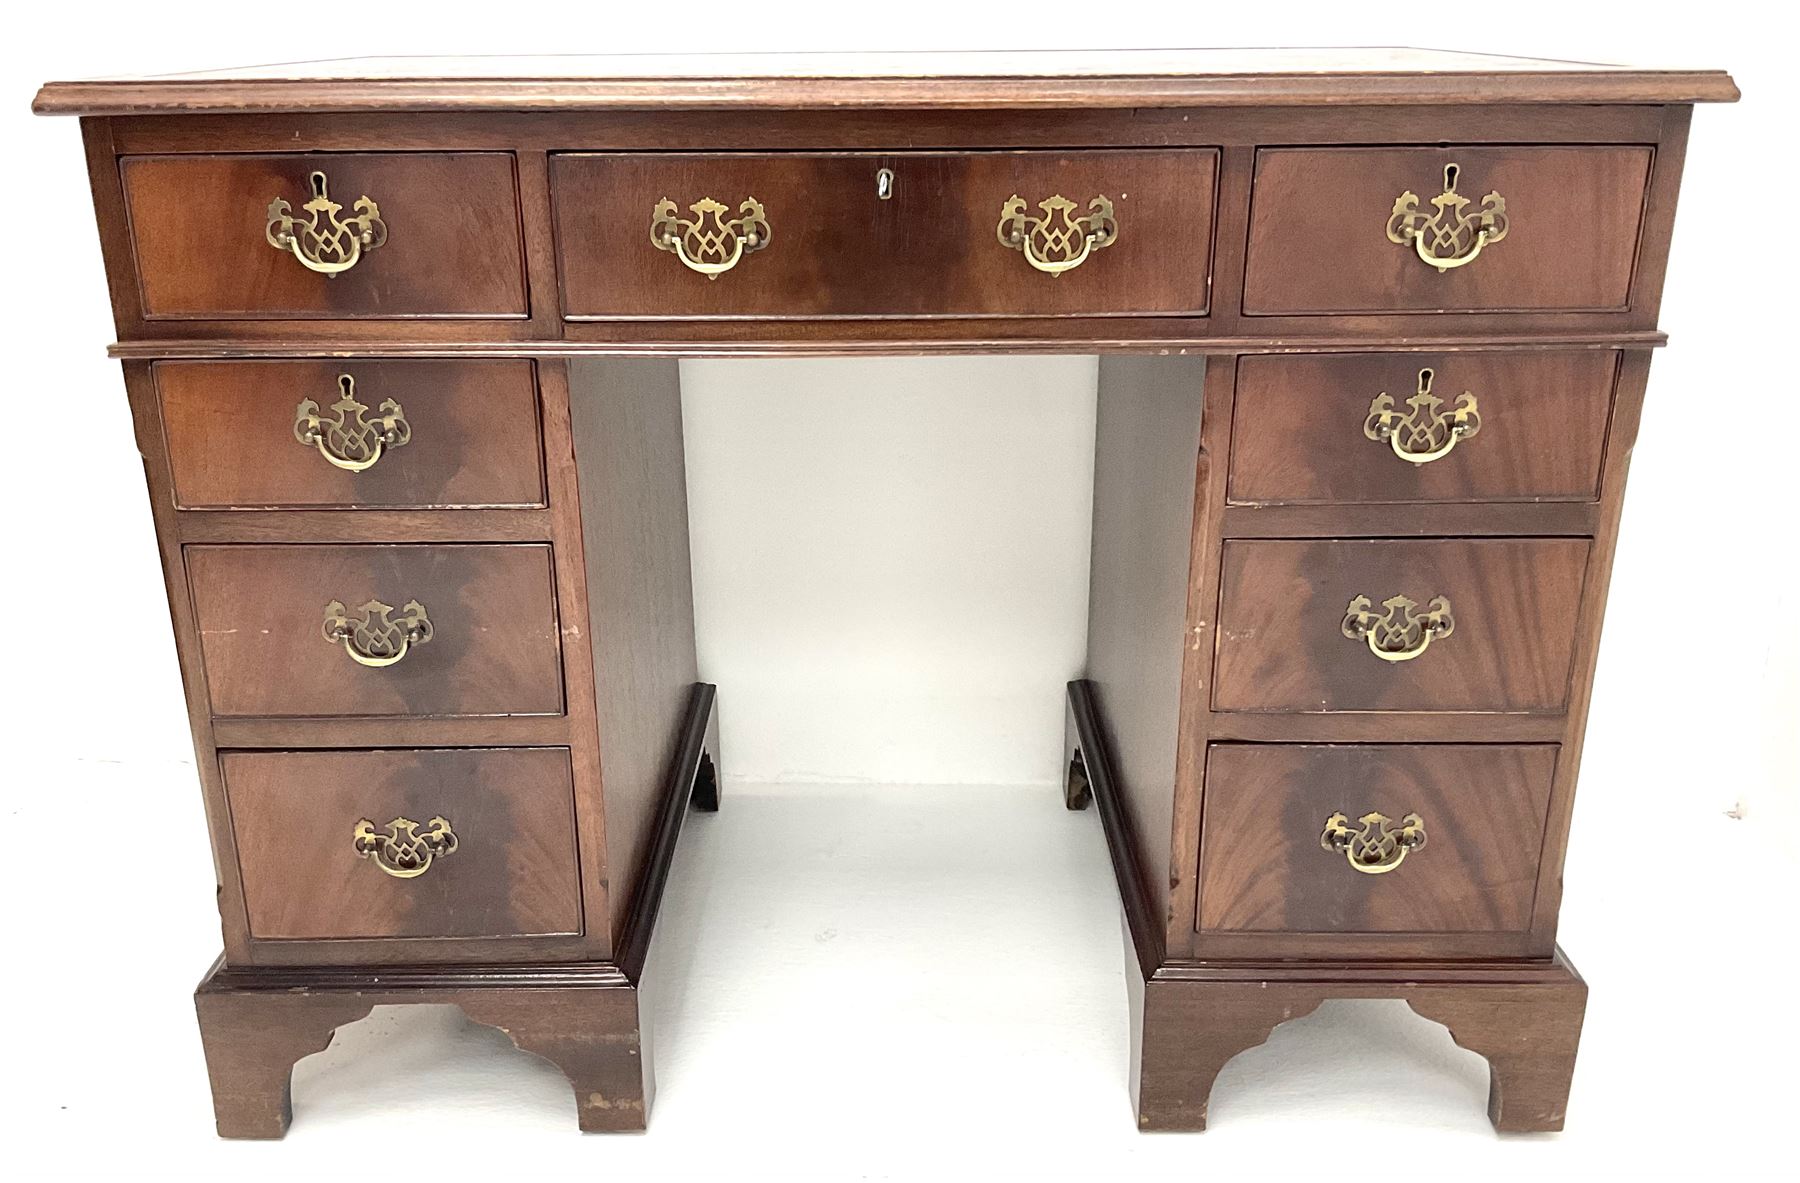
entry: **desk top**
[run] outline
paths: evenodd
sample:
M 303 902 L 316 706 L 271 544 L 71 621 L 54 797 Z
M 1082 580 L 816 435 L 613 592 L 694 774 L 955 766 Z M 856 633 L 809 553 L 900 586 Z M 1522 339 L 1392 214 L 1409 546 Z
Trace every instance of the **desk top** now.
M 1013 108 L 1336 105 L 1439 103 L 1679 103 L 1736 100 L 1739 91 L 1724 71 L 1659 69 L 1398 47 L 992 52 L 916 52 L 683 55 L 594 55 L 353 58 L 265 64 L 202 72 L 47 83 L 33 105 L 38 113 L 94 115 L 310 111 L 577 110 L 682 106 L 704 108 Z

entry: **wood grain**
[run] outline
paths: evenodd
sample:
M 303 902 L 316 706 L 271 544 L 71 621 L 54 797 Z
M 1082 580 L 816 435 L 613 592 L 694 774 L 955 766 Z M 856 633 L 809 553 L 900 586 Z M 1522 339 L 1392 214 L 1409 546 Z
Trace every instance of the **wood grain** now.
M 686 155 L 569 154 L 552 156 L 552 179 L 566 316 L 578 319 L 625 317 L 1011 316 L 1093 314 L 1204 314 L 1207 310 L 1216 153 L 1202 150 L 881 154 Z M 1002 206 L 1017 193 L 1039 217 L 1037 203 L 1059 193 L 1085 209 L 1096 195 L 1112 198 L 1119 229 L 1113 245 L 1093 251 L 1079 267 L 1057 276 L 1041 273 L 996 239 Z M 663 197 L 676 201 L 682 218 L 693 218 L 687 206 L 708 196 L 735 210 L 749 196 L 763 204 L 770 230 L 769 243 L 714 280 L 692 271 L 650 239 L 651 211 Z M 878 199 L 876 173 L 884 167 L 895 173 L 891 198 Z
M 520 544 L 503 546 L 273 546 L 187 547 L 187 566 L 215 716 L 331 716 L 560 714 L 564 706 L 558 631 L 549 546 Z M 397 608 L 414 599 L 423 604 L 435 630 L 431 642 L 413 647 L 402 661 L 385 668 L 363 667 L 322 633 L 327 603 L 339 601 L 351 617 L 372 597 Z
M 1437 148 L 1271 149 L 1258 152 L 1243 306 L 1247 315 L 1422 311 L 1601 310 L 1627 307 L 1653 151 L 1648 147 L 1456 147 Z M 1419 196 L 1422 210 L 1443 190 L 1444 167 L 1454 161 L 1462 167 L 1458 190 L 1476 209 L 1489 191 L 1505 197 L 1511 223 L 1507 236 L 1469 264 L 1442 273 L 1418 259 L 1411 248 L 1391 242 L 1384 231 L 1396 199 L 1407 190 Z
M 1205 359 L 1173 357 L 1109 357 L 1101 360 L 1097 398 L 1094 491 L 1086 677 L 1117 771 L 1118 796 L 1141 856 L 1146 890 L 1162 895 L 1171 857 L 1183 663 L 1197 477 L 1203 471 L 1200 451 L 1201 401 L 1208 377 Z
M 1525 931 L 1529 926 L 1557 749 L 1552 745 L 1215 745 L 1209 749 L 1198 919 L 1201 930 L 1332 933 Z M 1370 811 L 1383 812 L 1397 827 L 1405 815 L 1419 814 L 1428 840 L 1393 870 L 1377 875 L 1356 872 L 1340 853 L 1322 850 L 1319 839 L 1329 817 L 1342 812 L 1353 828 Z
M 528 361 L 419 361 L 168 362 L 154 367 L 178 504 L 184 508 L 375 508 L 534 507 L 545 503 L 536 382 Z M 310 399 L 327 421 L 335 421 L 342 376 L 350 376 L 366 422 L 377 420 L 384 400 L 398 402 L 412 431 L 405 446 L 386 449 L 373 466 L 357 473 L 337 467 L 294 435 L 296 407 Z
M 144 313 L 149 318 L 284 318 L 520 317 L 527 314 L 519 206 L 512 157 L 504 153 L 376 153 L 364 154 L 129 156 L 119 160 Z M 309 174 L 326 172 L 331 197 L 350 217 L 355 200 L 372 197 L 389 229 L 387 242 L 332 278 L 306 269 L 296 258 L 271 246 L 266 237 L 267 208 L 275 198 L 286 199 L 296 216 L 310 196 Z
M 1236 504 L 1377 503 L 1484 501 L 1596 501 L 1618 355 L 1608 351 L 1515 353 L 1382 353 L 1261 356 L 1240 361 L 1228 498 Z M 1452 413 L 1464 391 L 1476 398 L 1481 427 L 1440 458 L 1421 464 L 1399 458 L 1387 442 L 1369 439 L 1363 432 L 1373 398 L 1387 393 L 1397 414 L 1412 414 L 1406 401 L 1417 392 L 1421 370 L 1432 370 L 1431 395 L 1444 401 L 1440 413 Z
M 1213 705 L 1216 710 L 1321 712 L 1389 710 L 1561 712 L 1568 700 L 1572 655 L 1589 545 L 1585 539 L 1495 540 L 1405 541 L 1232 541 L 1225 544 Z M 1348 605 L 1357 596 L 1367 596 L 1378 614 L 1383 601 L 1399 593 L 1411 597 L 1422 610 L 1436 596 L 1449 598 L 1456 629 L 1412 661 L 1386 662 L 1340 631 Z
M 221 757 L 253 938 L 264 941 L 288 939 L 502 937 L 579 933 L 582 921 L 569 756 L 565 748 L 343 752 L 226 752 Z M 422 876 L 395 878 L 355 852 L 351 834 L 359 821 L 370 820 L 379 834 L 401 816 L 424 826 L 436 816 L 446 818 L 459 839 L 456 851 L 437 857 Z
M 588 632 L 593 658 L 613 935 L 619 938 L 629 915 L 633 885 L 642 883 L 693 699 L 697 673 L 679 377 L 675 361 L 589 361 L 567 366 L 588 593 Z

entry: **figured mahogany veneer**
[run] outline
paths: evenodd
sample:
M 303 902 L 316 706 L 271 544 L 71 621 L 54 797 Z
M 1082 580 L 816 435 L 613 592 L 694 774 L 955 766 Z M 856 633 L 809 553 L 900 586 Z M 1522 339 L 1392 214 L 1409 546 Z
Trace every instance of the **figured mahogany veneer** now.
M 566 315 L 577 320 L 619 317 L 710 317 L 995 316 L 1171 314 L 1205 315 L 1208 303 L 1217 157 L 1216 151 L 1133 151 L 733 155 L 557 154 L 549 163 Z M 715 280 L 694 272 L 650 240 L 651 211 L 662 197 L 674 200 L 680 219 L 693 220 L 689 205 L 708 197 L 729 207 L 720 217 L 734 218 L 746 197 L 761 202 L 771 241 Z M 1115 241 L 1055 278 L 1038 272 L 996 236 L 1003 206 L 1014 195 L 1023 196 L 1030 217 L 1046 217 L 1038 203 L 1059 195 L 1077 204 L 1070 217 L 1085 216 L 1094 197 L 1110 198 L 1118 228 Z M 891 172 L 889 196 L 880 197 L 880 170 Z
M 187 564 L 214 715 L 223 716 L 450 716 L 560 714 L 564 706 L 560 648 L 549 546 L 520 544 L 503 546 L 204 546 L 187 548 Z M 355 619 L 371 598 L 389 605 L 397 622 L 409 600 L 422 603 L 433 628 L 431 641 L 413 646 L 398 663 L 380 669 L 359 664 L 322 634 L 327 605 L 336 600 Z
M 1650 147 L 1456 147 L 1270 150 L 1257 153 L 1251 205 L 1244 297 L 1245 315 L 1457 311 L 1600 310 L 1622 308 L 1628 303 L 1653 152 Z M 1498 192 L 1509 210 L 1510 230 L 1475 263 L 1441 272 L 1389 240 L 1384 229 L 1397 197 L 1412 191 L 1426 214 L 1444 189 L 1445 167 L 1459 165 L 1458 193 L 1477 211 L 1487 193 Z
M 507 937 L 579 933 L 582 921 L 569 753 L 563 748 L 348 752 L 227 752 L 221 757 L 252 936 L 260 941 L 291 939 Z M 355 851 L 352 832 L 365 819 L 383 836 L 398 817 L 427 829 L 437 817 L 445 818 L 458 843 L 415 878 L 395 878 Z
M 304 318 L 519 317 L 528 313 L 513 157 L 505 153 L 410 153 L 132 156 L 119 162 L 143 306 L 146 318 Z M 286 200 L 294 216 L 303 218 L 313 172 L 325 173 L 330 198 L 348 219 L 362 196 L 374 200 L 389 231 L 385 244 L 365 252 L 355 266 L 327 280 L 267 241 L 268 206 L 276 199 Z
M 536 379 L 529 361 L 359 361 L 161 362 L 153 366 L 178 505 L 190 509 L 536 507 L 545 503 Z M 405 446 L 386 449 L 366 470 L 348 471 L 295 437 L 296 407 L 310 399 L 324 418 L 335 422 L 343 377 L 353 380 L 354 397 L 367 408 L 363 421 L 376 421 L 388 399 L 398 403 L 410 431 Z
M 1554 745 L 1342 745 L 1222 744 L 1211 746 L 1207 758 L 1208 789 L 1200 853 L 1199 930 L 1344 934 L 1350 947 L 1355 934 L 1521 932 L 1529 930 L 1557 750 Z M 1354 870 L 1342 854 L 1322 849 L 1320 837 L 1330 816 L 1343 813 L 1354 830 L 1369 811 L 1382 812 L 1396 827 L 1407 814 L 1422 818 L 1427 842 L 1392 869 L 1375 875 Z
M 1305 354 L 1248 356 L 1239 363 L 1228 492 L 1231 504 L 1257 505 L 1446 502 L 1594 501 L 1598 498 L 1605 441 L 1619 355 L 1611 350 L 1516 352 Z M 1430 395 L 1443 401 L 1436 414 L 1450 415 L 1464 393 L 1475 395 L 1480 429 L 1439 458 L 1419 464 L 1397 456 L 1389 444 L 1364 433 L 1373 399 L 1385 392 L 1397 414 L 1409 415 L 1424 370 L 1432 372 Z
M 1099 352 L 1087 663 L 1071 690 L 1066 805 L 1098 807 L 1130 936 L 1131 1088 L 1141 1129 L 1201 1129 L 1223 1064 L 1329 997 L 1399 997 L 1491 1062 L 1490 1116 L 1503 1131 L 1561 1128 L 1588 990 L 1556 945 L 1562 873 L 1624 484 L 1646 388 L 1692 103 L 1737 96 L 1728 76 L 1411 50 L 820 59 L 707 66 L 660 59 L 455 63 L 280 65 L 234 74 L 49 85 L 37 108 L 80 113 L 138 446 L 144 458 L 215 855 L 224 956 L 195 993 L 221 1134 L 267 1138 L 286 1129 L 290 1065 L 381 1002 L 451 1002 L 564 1069 L 583 1129 L 643 1129 L 652 1097 L 642 992 L 658 904 L 686 812 L 719 808 L 717 713 L 695 650 L 678 360 L 694 355 Z M 344 218 L 378 207 L 386 235 L 331 277 L 269 243 L 271 201 L 303 222 L 322 184 Z M 767 228 L 712 279 L 683 263 L 651 221 L 664 201 L 724 253 L 752 198 Z M 1012 197 L 1050 229 L 1041 263 L 1086 241 L 1076 221 L 1111 203 L 1111 228 L 1076 265 L 1052 275 L 998 232 Z M 417 631 L 403 659 L 356 662 L 325 609 L 356 619 L 385 610 Z M 1428 835 L 1384 874 L 1359 871 L 1333 843 L 1382 832 L 1377 813 Z M 1443 610 L 1406 661 L 1356 632 Z M 350 434 L 334 465 L 303 421 L 307 401 Z M 1424 225 L 1430 260 L 1395 227 Z
M 1565 708 L 1589 543 L 1580 539 L 1341 541 L 1233 541 L 1224 548 L 1213 708 L 1223 711 L 1472 711 L 1557 712 Z M 1455 630 L 1411 660 L 1391 663 L 1374 656 L 1363 641 L 1345 637 L 1341 628 L 1350 601 L 1365 596 L 1378 616 L 1385 613 L 1383 602 L 1406 594 L 1423 612 L 1435 597 L 1449 600 Z

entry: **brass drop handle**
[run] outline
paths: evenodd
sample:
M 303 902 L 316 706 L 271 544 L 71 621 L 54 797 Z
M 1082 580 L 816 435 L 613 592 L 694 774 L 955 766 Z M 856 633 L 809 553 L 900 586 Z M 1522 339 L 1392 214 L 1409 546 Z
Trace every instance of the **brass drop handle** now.
M 1412 660 L 1424 654 L 1434 638 L 1448 638 L 1453 632 L 1455 624 L 1449 599 L 1443 596 L 1432 598 L 1424 612 L 1417 611 L 1417 603 L 1404 595 L 1396 595 L 1382 602 L 1383 613 L 1374 613 L 1369 597 L 1358 595 L 1350 601 L 1341 626 L 1341 633 L 1348 639 L 1365 641 L 1370 652 L 1383 661 L 1400 662 Z
M 341 398 L 330 407 L 335 416 L 327 419 L 314 399 L 304 399 L 296 407 L 293 430 L 295 438 L 303 445 L 314 446 L 329 463 L 338 468 L 353 472 L 361 472 L 373 467 L 382 457 L 385 450 L 406 445 L 411 440 L 411 428 L 399 403 L 390 397 L 380 404 L 376 418 L 372 420 L 365 418 L 368 407 L 356 399 L 354 377 L 342 373 L 338 378 Z
M 341 645 L 352 660 L 366 667 L 383 668 L 397 664 L 406 657 L 413 648 L 430 642 L 435 634 L 423 604 L 416 600 L 407 601 L 401 610 L 403 614 L 398 620 L 392 618 L 393 607 L 373 598 L 358 609 L 360 618 L 347 615 L 343 602 L 335 600 L 326 605 L 322 633 L 327 642 Z
M 1423 367 L 1418 373 L 1416 392 L 1407 400 L 1408 410 L 1404 415 L 1395 410 L 1392 398 L 1384 391 L 1372 400 L 1363 428 L 1364 436 L 1372 441 L 1389 443 L 1395 456 L 1414 465 L 1423 465 L 1447 456 L 1460 440 L 1475 437 L 1482 425 L 1476 397 L 1467 390 L 1460 395 L 1454 408 L 1446 410 L 1444 401 L 1431 393 L 1434 371 Z
M 1461 166 L 1453 161 L 1444 167 L 1444 191 L 1428 203 L 1434 209 L 1428 214 L 1418 208 L 1419 197 L 1408 189 L 1396 199 L 1387 226 L 1387 236 L 1392 243 L 1413 248 L 1418 258 L 1441 273 L 1472 263 L 1486 247 L 1504 240 L 1509 226 L 1505 200 L 1496 190 L 1483 197 L 1480 208 L 1470 209 L 1471 200 L 1456 191 Z
M 292 254 L 306 269 L 332 277 L 357 265 L 365 251 L 383 247 L 389 233 L 375 202 L 364 194 L 353 203 L 354 214 L 348 218 L 339 217 L 343 207 L 329 198 L 327 174 L 317 170 L 308 177 L 312 197 L 302 207 L 305 219 L 295 217 L 287 200 L 278 197 L 268 205 L 265 237 L 272 247 Z
M 1110 198 L 1096 195 L 1087 206 L 1088 213 L 1071 218 L 1078 205 L 1058 193 L 1037 203 L 1042 216 L 1028 215 L 1026 200 L 1016 193 L 1003 204 L 996 233 L 1001 246 L 1020 251 L 1033 269 L 1056 277 L 1083 264 L 1094 250 L 1103 249 L 1117 241 L 1119 230 Z
M 430 870 L 436 859 L 452 854 L 458 849 L 458 838 L 447 819 L 441 816 L 433 816 L 421 833 L 418 824 L 403 816 L 394 818 L 387 826 L 385 832 L 377 831 L 373 822 L 366 818 L 359 820 L 353 828 L 353 848 L 358 857 L 373 860 L 381 871 L 390 876 L 402 879 L 416 878 Z
M 713 280 L 736 266 L 745 254 L 766 249 L 771 239 L 771 229 L 763 206 L 754 197 L 747 197 L 738 208 L 736 217 L 724 218 L 730 207 L 707 196 L 689 205 L 693 219 L 677 218 L 678 207 L 672 199 L 664 198 L 653 208 L 650 232 L 651 242 L 657 249 L 674 253 L 686 267 Z
M 1342 852 L 1352 869 L 1365 874 L 1383 874 L 1399 867 L 1409 852 L 1421 849 L 1426 845 L 1427 837 L 1422 820 L 1417 813 L 1407 813 L 1396 828 L 1387 816 L 1379 812 L 1369 812 L 1359 819 L 1360 830 L 1351 827 L 1345 814 L 1337 811 L 1328 818 L 1320 838 L 1320 847 L 1328 852 Z

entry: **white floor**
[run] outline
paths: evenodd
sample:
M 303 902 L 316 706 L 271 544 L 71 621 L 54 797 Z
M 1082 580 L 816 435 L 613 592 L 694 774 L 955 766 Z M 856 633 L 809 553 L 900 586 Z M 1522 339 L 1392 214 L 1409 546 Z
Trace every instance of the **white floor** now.
M 1498 1139 L 1485 1121 L 1486 1065 L 1398 1003 L 1332 1003 L 1232 1063 L 1218 1081 L 1207 1135 L 1138 1135 L 1125 1096 L 1126 1017 L 1120 920 L 1096 814 L 1065 812 L 1055 788 L 731 787 L 721 814 L 690 815 L 656 940 L 656 1102 L 647 1136 L 578 1136 L 569 1091 L 558 1072 L 447 1008 L 383 1008 L 295 1071 L 295 1127 L 281 1144 L 215 1140 L 188 993 L 217 943 L 189 877 L 160 869 L 205 865 L 199 851 L 132 839 L 130 814 L 87 819 L 117 855 L 74 875 L 61 814 L 47 795 L 8 803 L 9 972 L 0 1168 L 13 1177 L 339 1178 L 909 1178 L 1258 1176 L 1467 1178 L 1725 1176 L 1792 1171 L 1793 980 L 1775 977 L 1792 932 L 1795 871 L 1727 817 L 1661 841 L 1664 867 L 1709 850 L 1706 872 L 1571 886 L 1563 933 L 1594 992 L 1565 1135 Z M 122 799 L 120 765 L 63 765 L 62 798 Z M 173 764 L 156 777 L 132 769 L 130 793 L 192 800 L 191 771 Z M 182 846 L 201 846 L 198 807 L 167 824 Z M 122 954 L 86 954 L 117 923 Z M 1632 835 L 1583 835 L 1591 850 Z M 1622 867 L 1603 849 L 1592 865 Z

